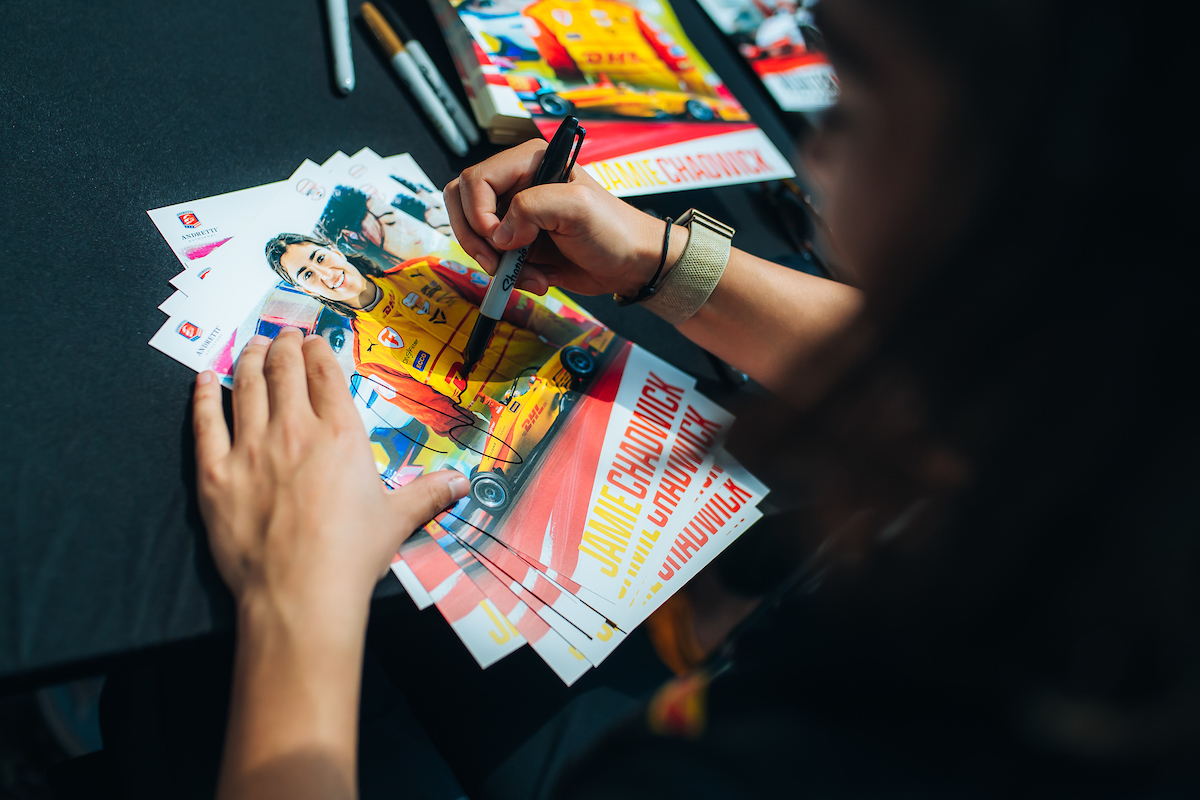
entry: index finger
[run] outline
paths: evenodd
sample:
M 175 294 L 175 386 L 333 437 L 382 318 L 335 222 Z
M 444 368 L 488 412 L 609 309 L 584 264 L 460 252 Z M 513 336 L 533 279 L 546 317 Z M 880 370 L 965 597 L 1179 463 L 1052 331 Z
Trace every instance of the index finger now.
M 505 151 L 464 171 L 460 177 L 459 186 L 462 207 L 468 223 L 474 231 L 489 241 L 500 220 L 498 212 L 500 198 L 509 193 L 525 188 L 531 184 L 548 144 L 543 140 L 532 140 Z
M 443 195 L 446 209 L 452 229 L 459 243 L 468 254 L 472 256 L 488 274 L 493 274 L 498 264 L 498 258 L 494 249 L 469 226 L 464 213 L 458 179 L 454 179 L 445 189 Z

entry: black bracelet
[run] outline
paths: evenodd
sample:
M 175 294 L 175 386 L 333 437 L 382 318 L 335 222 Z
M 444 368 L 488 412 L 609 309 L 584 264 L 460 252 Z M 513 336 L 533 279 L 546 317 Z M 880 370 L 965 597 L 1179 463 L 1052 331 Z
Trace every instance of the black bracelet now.
M 640 302 L 654 295 L 659 287 L 657 283 L 666 263 L 669 250 L 669 244 L 673 220 L 669 217 L 665 217 L 666 225 L 663 242 L 661 257 L 656 271 L 650 281 L 639 290 L 637 294 L 631 297 L 624 297 L 620 295 L 614 294 L 614 299 L 618 306 L 626 306 Z

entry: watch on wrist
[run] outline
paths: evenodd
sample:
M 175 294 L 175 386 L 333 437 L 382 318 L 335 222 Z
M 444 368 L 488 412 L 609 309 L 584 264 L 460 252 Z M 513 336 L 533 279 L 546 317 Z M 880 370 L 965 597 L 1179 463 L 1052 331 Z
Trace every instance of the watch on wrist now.
M 667 275 L 640 304 L 674 325 L 678 325 L 693 316 L 706 302 L 718 283 L 728 262 L 734 229 L 700 211 L 689 209 L 676 223 L 689 229 L 689 237 L 683 253 Z

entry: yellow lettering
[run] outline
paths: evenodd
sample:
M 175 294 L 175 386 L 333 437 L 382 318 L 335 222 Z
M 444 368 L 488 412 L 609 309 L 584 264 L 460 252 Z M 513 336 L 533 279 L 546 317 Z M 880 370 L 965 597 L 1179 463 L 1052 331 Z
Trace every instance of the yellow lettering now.
M 480 603 L 496 628 L 494 631 L 489 631 L 490 636 L 496 644 L 501 645 L 509 641 L 513 635 L 519 635 L 519 633 L 506 617 L 502 617 L 498 618 L 487 601 L 481 601 Z

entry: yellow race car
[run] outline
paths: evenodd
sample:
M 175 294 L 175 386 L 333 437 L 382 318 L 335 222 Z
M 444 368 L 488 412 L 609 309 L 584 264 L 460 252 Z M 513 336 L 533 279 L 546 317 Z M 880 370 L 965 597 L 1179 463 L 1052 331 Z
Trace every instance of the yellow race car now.
M 532 474 L 534 465 L 581 392 L 596 375 L 615 337 L 609 329 L 593 328 L 578 337 L 554 355 L 538 369 L 515 379 L 503 397 L 505 407 L 489 424 L 481 462 L 471 473 L 471 500 L 497 517 L 511 502 L 526 479 Z
M 652 119 L 685 118 L 700 121 L 724 120 L 729 121 L 748 121 L 750 117 L 746 111 L 736 103 L 713 97 L 703 97 L 687 92 L 635 87 L 622 83 L 614 83 L 606 79 L 597 83 L 556 92 L 543 90 L 536 93 L 536 102 L 541 111 L 550 116 L 564 116 L 575 113 L 580 116 L 603 115 Z

